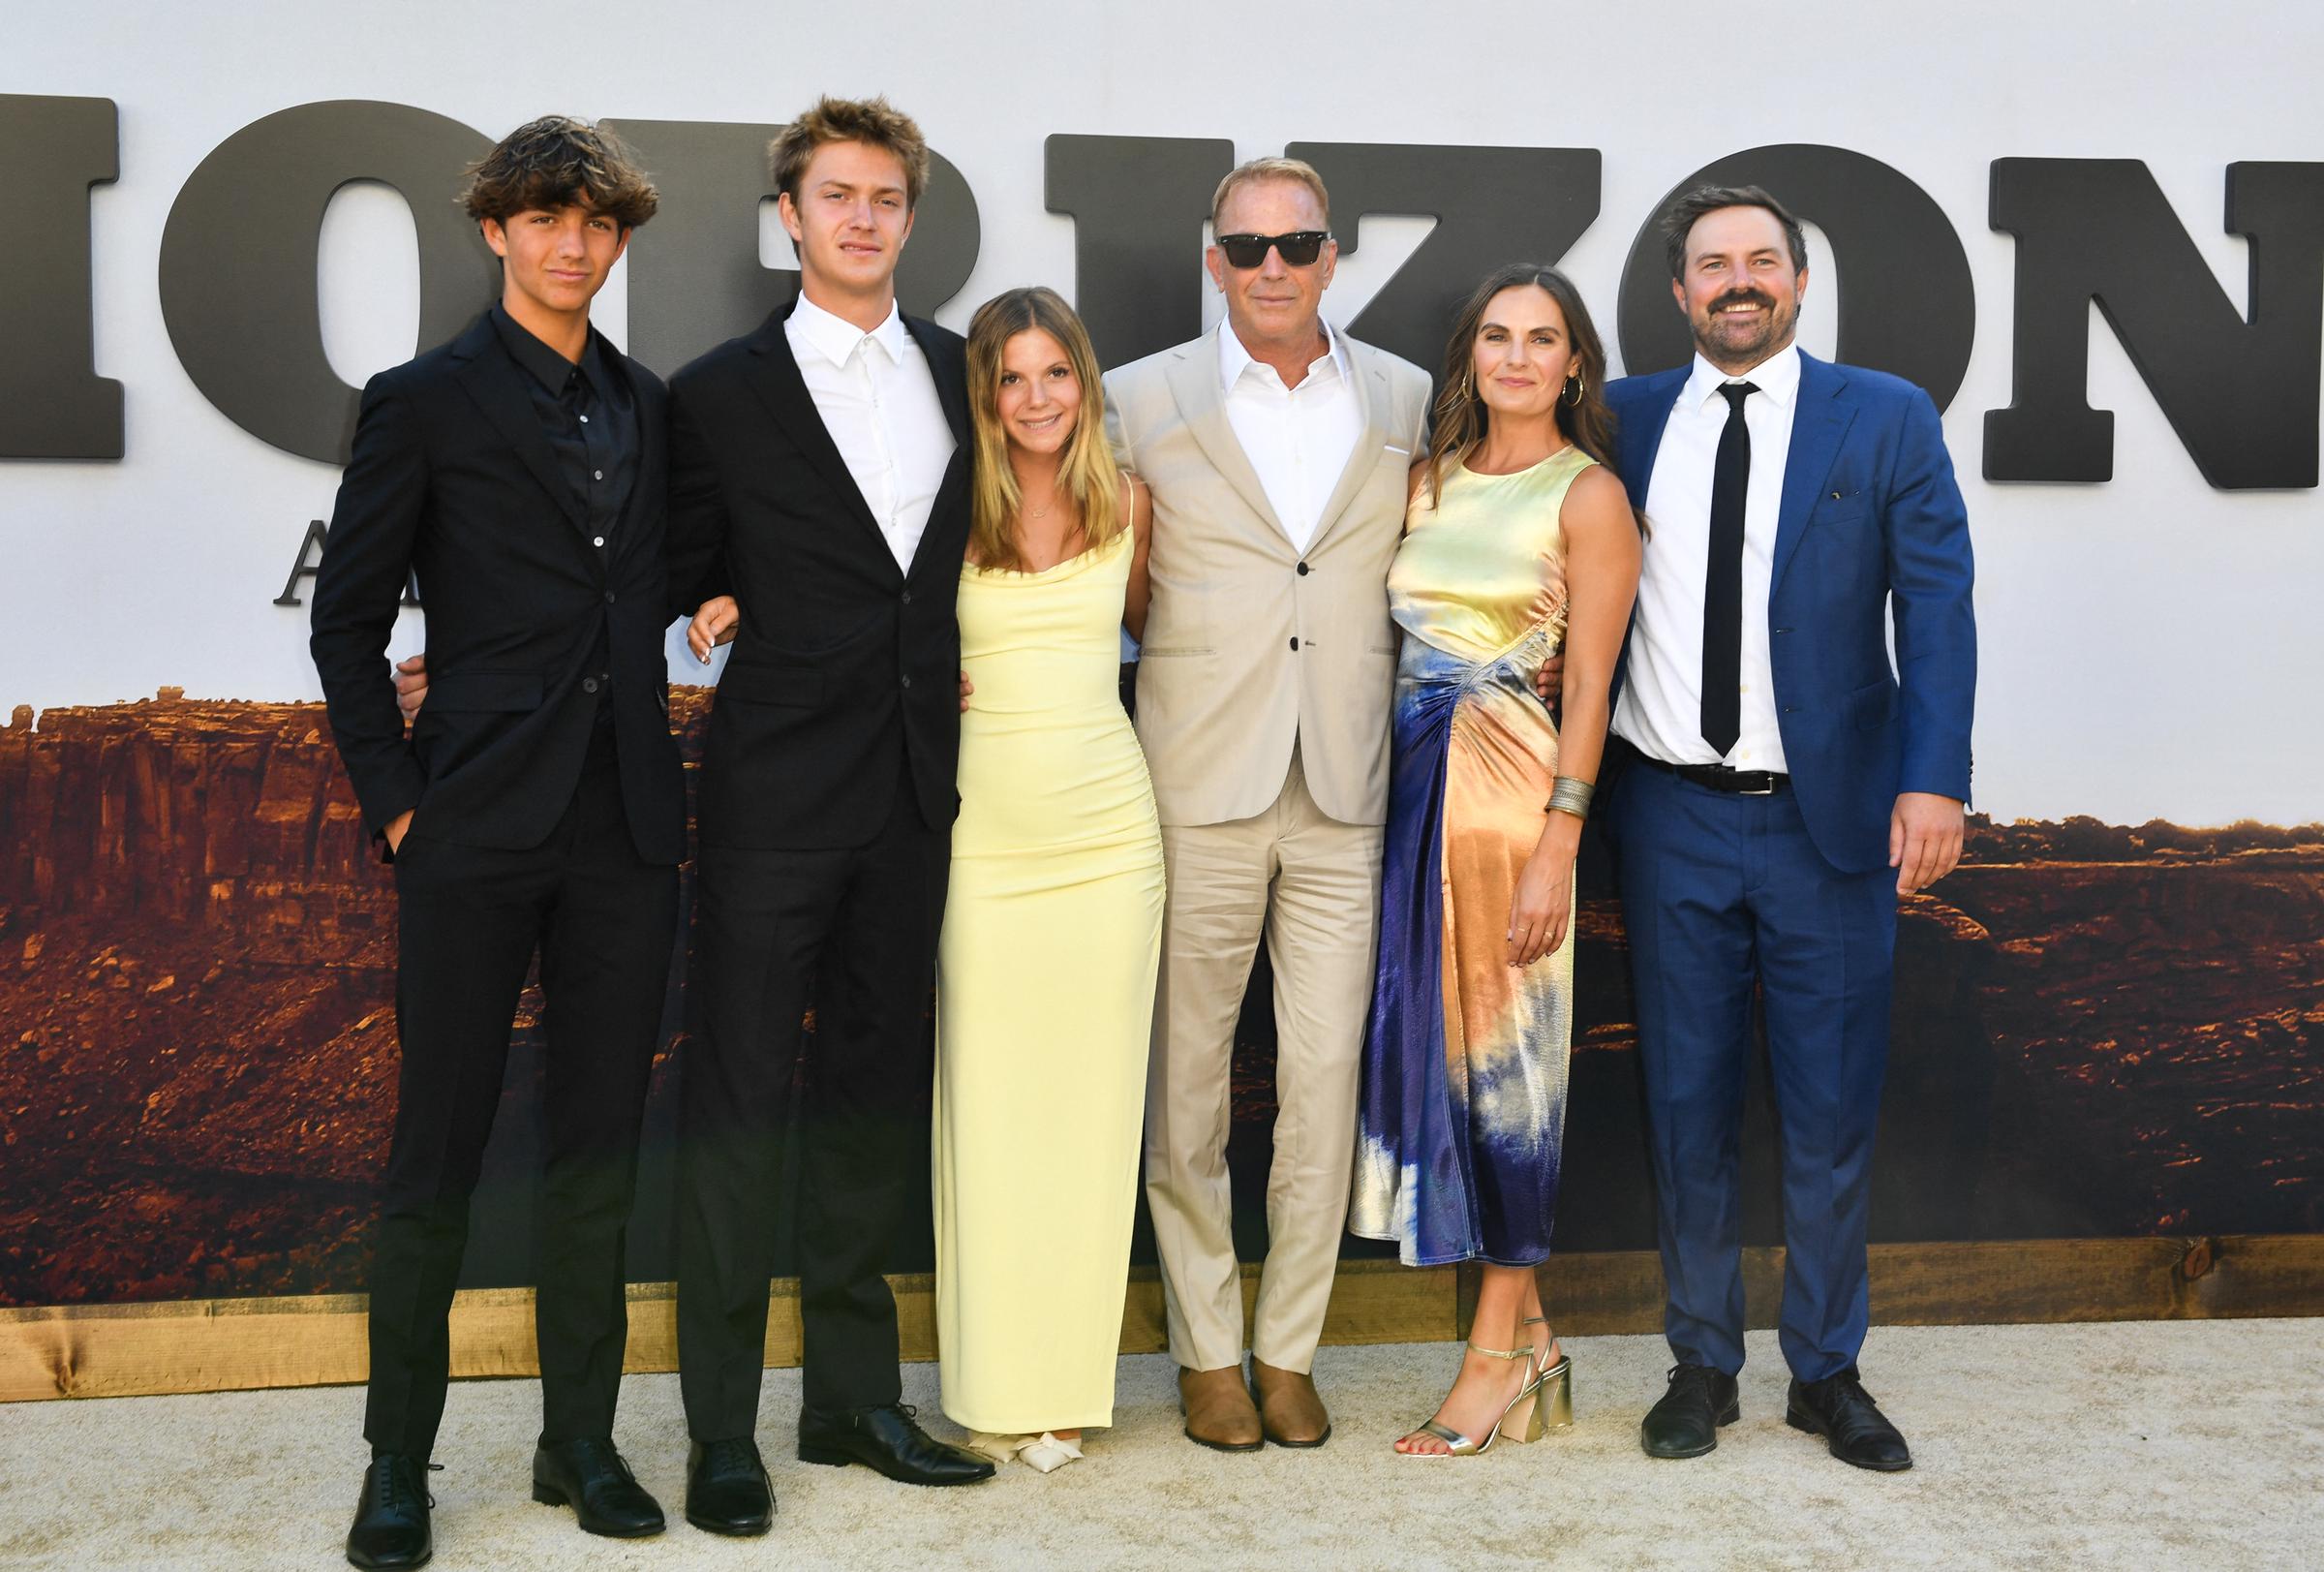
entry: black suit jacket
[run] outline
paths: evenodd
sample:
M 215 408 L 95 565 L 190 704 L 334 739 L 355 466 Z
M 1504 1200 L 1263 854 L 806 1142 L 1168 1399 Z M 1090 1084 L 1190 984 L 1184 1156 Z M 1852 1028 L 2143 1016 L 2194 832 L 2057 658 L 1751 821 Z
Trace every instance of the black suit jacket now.
M 445 345 L 369 382 L 313 594 L 311 645 L 341 755 L 373 832 L 412 808 L 415 831 L 447 842 L 515 850 L 542 844 L 573 798 L 608 676 L 623 794 L 634 845 L 646 860 L 678 864 L 686 854 L 684 778 L 669 722 L 663 635 L 672 613 L 666 565 L 666 391 L 655 375 L 599 338 L 598 350 L 630 380 L 639 426 L 639 469 L 627 507 L 602 552 L 592 543 L 581 503 L 565 484 L 517 364 L 485 316 Z M 408 574 L 415 571 L 425 608 L 429 689 L 408 739 L 384 660 Z
M 813 404 L 784 333 L 785 311 L 677 371 L 670 383 L 670 573 L 684 600 L 712 588 L 711 573 L 740 601 L 741 624 L 714 703 L 700 782 L 699 827 L 702 845 L 817 850 L 868 844 L 886 822 L 905 770 L 927 824 L 948 826 L 957 815 L 959 634 L 954 611 L 969 522 L 970 447 L 963 338 L 930 322 L 907 317 L 904 324 L 926 356 L 957 446 L 909 570 L 902 570 Z

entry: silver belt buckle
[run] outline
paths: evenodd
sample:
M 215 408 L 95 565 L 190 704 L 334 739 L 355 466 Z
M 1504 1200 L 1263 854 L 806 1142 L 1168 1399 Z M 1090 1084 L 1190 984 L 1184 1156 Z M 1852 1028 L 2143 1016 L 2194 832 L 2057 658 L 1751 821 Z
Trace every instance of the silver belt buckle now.
M 1756 787 L 1738 787 L 1736 794 L 1747 795 L 1773 795 L 1776 789 L 1772 774 L 1768 772 L 1757 772 L 1765 776 L 1766 784 Z

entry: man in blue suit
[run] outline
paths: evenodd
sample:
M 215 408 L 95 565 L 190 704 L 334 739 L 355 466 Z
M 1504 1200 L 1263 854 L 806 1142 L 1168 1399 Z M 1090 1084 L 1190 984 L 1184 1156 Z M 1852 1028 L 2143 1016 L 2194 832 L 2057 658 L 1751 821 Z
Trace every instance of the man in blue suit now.
M 1790 1372 L 1788 1422 L 1822 1436 L 1842 1462 L 1882 1471 L 1910 1467 L 1910 1449 L 1859 1382 L 1855 1360 L 1868 1324 L 1866 1230 L 1873 1138 L 1887 1052 L 1897 901 L 1951 871 L 1962 847 L 1975 667 L 1971 540 L 1936 408 L 1924 391 L 1890 375 L 1815 360 L 1792 342 L 1808 268 L 1801 226 L 1764 190 L 1704 186 L 1677 198 L 1664 221 L 1675 298 L 1694 330 L 1690 365 L 1612 385 L 1620 473 L 1650 529 L 1613 726 L 1627 758 L 1607 805 L 1632 951 L 1667 1298 L 1666 1333 L 1677 1363 L 1641 1433 L 1651 1457 L 1700 1457 L 1738 1414 L 1736 1375 L 1744 1359 L 1738 1135 L 1757 996 L 1766 1021 L 1781 1138 L 1787 1264 L 1780 1341 Z

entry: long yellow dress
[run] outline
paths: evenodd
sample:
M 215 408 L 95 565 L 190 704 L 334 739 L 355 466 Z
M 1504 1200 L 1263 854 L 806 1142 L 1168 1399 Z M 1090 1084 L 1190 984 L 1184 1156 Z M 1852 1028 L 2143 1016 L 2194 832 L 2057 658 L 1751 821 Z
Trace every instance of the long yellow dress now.
M 963 567 L 958 603 L 963 667 L 975 690 L 962 723 L 957 820 L 939 961 L 933 1166 L 937 1322 L 943 1411 L 969 1430 L 1009 1433 L 1110 1425 L 1139 1167 L 1143 1106 L 1164 898 L 1164 865 L 1146 760 L 1118 697 L 1119 626 L 1135 541 L 1127 527 L 1107 542 L 1036 574 Z

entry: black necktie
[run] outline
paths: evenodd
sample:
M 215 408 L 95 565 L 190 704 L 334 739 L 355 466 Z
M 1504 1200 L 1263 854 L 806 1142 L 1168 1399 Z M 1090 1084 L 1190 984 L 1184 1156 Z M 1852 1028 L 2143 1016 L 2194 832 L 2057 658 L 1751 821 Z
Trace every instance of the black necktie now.
M 1751 459 L 1750 437 L 1744 415 L 1745 398 L 1758 389 L 1751 383 L 1726 383 L 1719 389 L 1730 408 L 1715 453 L 1704 601 L 1699 732 L 1723 758 L 1734 746 L 1740 734 L 1740 658 L 1745 505 Z

